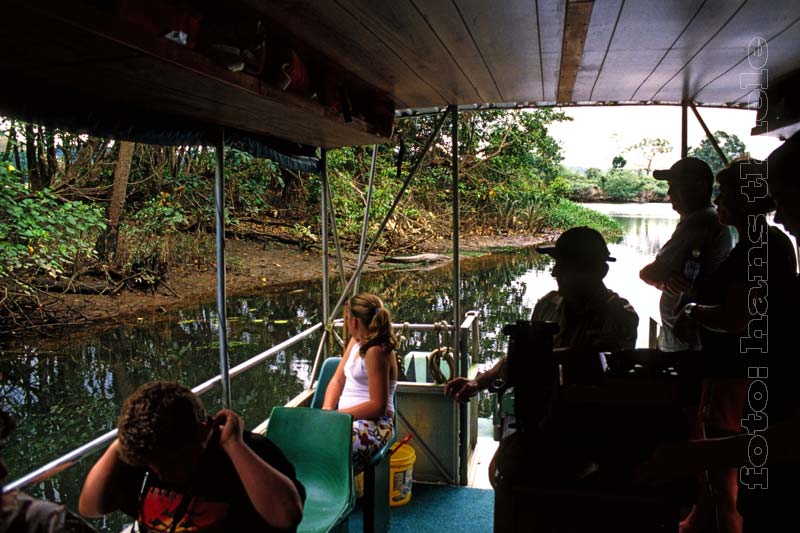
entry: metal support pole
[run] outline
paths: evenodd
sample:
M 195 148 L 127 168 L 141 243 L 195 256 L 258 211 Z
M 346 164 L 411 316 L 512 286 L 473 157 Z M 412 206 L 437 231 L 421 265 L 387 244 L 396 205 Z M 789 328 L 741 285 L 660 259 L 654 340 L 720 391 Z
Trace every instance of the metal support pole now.
M 338 233 L 334 210 L 332 200 L 332 195 L 330 187 L 330 182 L 328 179 L 326 183 L 328 200 L 329 198 L 328 210 L 334 242 L 334 246 L 336 251 L 337 269 L 339 276 L 341 285 L 343 288 L 346 282 L 342 256 L 342 249 L 339 242 Z
M 323 359 L 320 358 L 324 352 L 328 342 L 328 330 L 323 329 L 317 351 L 315 355 L 309 382 L 307 383 L 306 390 L 310 390 L 314 385 L 318 378 L 321 371 L 322 363 Z
M 437 122 L 426 144 L 420 151 L 420 155 L 407 176 L 398 192 L 392 205 L 386 214 L 375 235 L 365 251 L 364 256 L 357 266 L 355 271 L 349 280 L 346 286 L 342 289 L 342 293 L 334 308 L 334 314 L 338 311 L 343 304 L 356 279 L 360 276 L 361 271 L 367 258 L 376 244 L 386 226 L 391 218 L 405 191 L 426 157 L 431 146 L 438 136 L 444 122 L 447 117 L 446 111 L 441 116 Z
M 704 121 L 693 103 L 691 103 L 691 108 L 694 114 L 704 131 L 708 140 L 710 141 L 717 154 L 720 158 L 723 161 L 724 165 L 728 165 L 729 161 L 725 154 L 724 154 L 716 140 Z
M 222 404 L 224 408 L 232 409 L 232 403 L 230 385 L 227 334 L 226 297 L 225 286 L 225 222 L 224 159 L 224 129 L 221 129 L 215 149 L 216 161 L 215 183 L 216 231 L 217 294 L 216 296 L 218 316 L 219 342 L 220 369 L 222 393 Z
M 460 270 L 460 235 L 459 190 L 458 143 L 458 108 L 453 104 L 450 108 L 452 120 L 452 211 L 453 281 L 453 322 L 455 329 L 459 326 L 461 319 Z M 459 353 L 459 341 L 457 335 L 452 335 L 453 347 L 453 354 Z M 465 361 L 461 361 L 459 375 L 466 377 L 468 366 Z
M 328 194 L 329 189 L 328 184 L 327 149 L 321 148 L 321 230 L 322 252 L 322 320 L 326 327 L 328 326 L 330 317 L 329 308 L 329 284 L 328 247 L 328 205 L 330 201 Z M 328 357 L 327 342 L 324 347 L 323 360 Z
M 373 187 L 376 165 L 378 145 L 376 143 L 373 147 L 368 187 L 366 202 L 362 226 L 361 237 L 359 246 L 358 265 L 362 262 L 364 255 L 364 248 L 366 244 L 367 233 Z M 360 287 L 360 274 L 354 281 L 353 295 L 358 294 Z
M 452 206 L 453 286 L 453 321 L 455 332 L 457 333 L 461 322 L 460 257 L 459 176 L 458 125 L 458 109 L 456 105 L 451 105 L 450 109 L 452 120 L 451 148 L 452 152 Z M 458 481 L 460 485 L 465 486 L 468 482 L 469 436 L 469 416 L 470 408 L 469 404 L 459 403 L 459 470 Z M 452 347 L 454 356 L 458 358 L 459 376 L 466 377 L 469 367 L 469 360 L 466 351 L 460 350 L 460 334 L 455 334 L 451 336 L 453 343 Z
M 685 100 L 681 105 L 681 159 L 686 158 L 688 154 L 688 116 L 687 103 Z

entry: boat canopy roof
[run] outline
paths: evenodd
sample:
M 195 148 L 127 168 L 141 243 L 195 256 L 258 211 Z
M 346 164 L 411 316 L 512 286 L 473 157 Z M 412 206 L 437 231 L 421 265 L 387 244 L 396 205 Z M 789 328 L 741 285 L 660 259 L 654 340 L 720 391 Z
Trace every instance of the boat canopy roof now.
M 795 0 L 498 0 L 405 0 L 386 2 L 363 0 L 239 0 L 224 2 L 98 0 L 9 0 L 0 23 L 0 37 L 6 81 L 0 89 L 0 113 L 114 137 L 163 144 L 209 143 L 222 125 L 247 146 L 273 149 L 290 156 L 308 156 L 311 148 L 381 143 L 390 139 L 395 118 L 433 112 L 455 104 L 460 110 L 565 105 L 679 104 L 766 109 L 763 90 L 785 87 L 774 99 L 786 110 L 787 83 L 796 88 L 800 62 L 800 4 Z M 785 113 L 772 121 L 773 127 L 799 122 L 800 118 Z M 232 49 L 243 61 L 229 61 Z

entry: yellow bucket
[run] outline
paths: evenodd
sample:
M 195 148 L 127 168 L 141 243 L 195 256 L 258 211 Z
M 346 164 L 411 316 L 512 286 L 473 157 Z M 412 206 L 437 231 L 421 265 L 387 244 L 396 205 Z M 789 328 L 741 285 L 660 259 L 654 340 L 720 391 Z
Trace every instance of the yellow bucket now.
M 361 472 L 354 477 L 354 482 L 356 493 L 356 498 L 362 498 L 364 494 L 364 474 L 365 473 Z
M 392 448 L 390 468 L 390 490 L 389 505 L 393 507 L 405 505 L 410 501 L 411 497 L 413 466 L 415 462 L 416 456 L 415 450 L 410 446 L 406 444 L 399 447 L 396 443 Z

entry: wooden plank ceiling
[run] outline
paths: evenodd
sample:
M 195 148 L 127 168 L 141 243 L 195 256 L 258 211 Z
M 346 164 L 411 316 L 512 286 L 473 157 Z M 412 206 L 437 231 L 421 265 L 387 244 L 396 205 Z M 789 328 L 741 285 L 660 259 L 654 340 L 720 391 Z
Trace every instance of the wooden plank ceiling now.
M 261 16 L 290 45 L 313 56 L 393 104 L 400 116 L 455 105 L 468 108 L 556 105 L 695 102 L 701 105 L 755 107 L 754 88 L 800 70 L 800 2 L 794 0 L 571 0 L 236 0 L 236 4 Z M 14 0 L 0 25 L 1 65 L 18 86 L 44 97 L 51 86 L 81 92 L 90 103 L 93 98 L 115 105 L 129 105 L 188 118 L 204 124 L 224 125 L 315 146 L 331 147 L 387 141 L 388 129 L 366 119 L 333 113 L 317 103 L 278 90 L 254 77 L 229 71 L 190 51 L 165 41 L 154 43 L 80 11 L 79 5 L 90 6 L 92 2 L 65 3 L 52 0 Z M 765 68 L 753 69 L 748 62 L 748 44 L 759 38 L 769 46 Z
M 483 106 L 493 104 L 544 105 L 563 104 L 678 103 L 688 99 L 702 105 L 747 107 L 753 89 L 740 86 L 740 75 L 774 81 L 800 68 L 800 1 L 716 0 L 596 0 L 395 0 L 387 3 L 370 0 L 295 1 L 287 0 L 244 0 L 271 19 L 369 83 L 390 94 L 398 109 L 438 108 L 451 104 Z M 748 44 L 757 37 L 769 43 L 769 60 L 765 72 L 756 72 L 747 64 Z

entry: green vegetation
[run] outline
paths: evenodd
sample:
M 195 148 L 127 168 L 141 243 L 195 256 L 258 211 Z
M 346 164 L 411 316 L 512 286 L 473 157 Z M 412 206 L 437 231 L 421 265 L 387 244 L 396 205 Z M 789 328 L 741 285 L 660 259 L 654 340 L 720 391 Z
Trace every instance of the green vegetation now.
M 54 280 L 74 278 L 82 269 L 96 258 L 94 246 L 98 234 L 105 226 L 102 207 L 77 201 L 62 201 L 48 188 L 38 191 L 31 191 L 20 181 L 19 174 L 13 165 L 6 163 L 0 165 L 0 213 L 4 213 L 0 221 L 0 298 L 4 305 L 15 304 L 21 312 L 23 307 L 32 312 L 42 312 L 41 302 L 37 297 L 38 291 L 34 280 L 40 276 Z
M 547 226 L 554 229 L 565 230 L 575 226 L 589 226 L 598 230 L 609 241 L 617 241 L 623 234 L 623 229 L 618 222 L 594 210 L 584 207 L 566 199 L 560 199 L 549 212 L 547 222 Z
M 0 178 L 0 325 L 15 328 L 62 319 L 47 311 L 58 291 L 113 294 L 122 289 L 152 289 L 165 284 L 170 268 L 177 264 L 207 267 L 213 263 L 214 190 L 214 153 L 210 148 L 150 146 L 74 134 L 19 121 L 0 121 L 0 152 L 3 168 Z M 487 235 L 533 233 L 588 223 L 612 237 L 615 230 L 609 219 L 568 202 L 576 187 L 561 167 L 561 148 L 548 132 L 550 124 L 569 119 L 564 113 L 548 108 L 528 111 L 488 111 L 462 114 L 459 135 L 459 179 L 462 231 Z M 238 150 L 227 149 L 225 198 L 227 231 L 240 238 L 287 243 L 306 248 L 318 246 L 320 176 L 292 172 Z M 451 237 L 451 152 L 449 128 L 442 128 L 376 247 L 386 253 L 414 253 Z M 368 185 L 372 147 L 355 147 L 329 151 L 328 162 L 337 233 L 343 247 L 353 248 L 359 240 Z M 396 131 L 403 148 L 379 146 L 368 236 L 371 240 L 433 130 L 437 116 L 401 120 Z M 624 161 L 617 161 L 615 172 L 625 176 Z M 606 184 L 615 186 L 616 174 Z
M 728 162 L 746 154 L 747 150 L 745 144 L 734 134 L 729 134 L 723 131 L 716 131 L 713 135 L 722 152 L 726 155 Z M 701 159 L 708 163 L 715 175 L 726 166 L 725 165 L 708 139 L 704 138 L 698 146 L 690 149 L 687 155 Z
M 659 181 L 641 171 L 629 170 L 621 168 L 603 172 L 598 169 L 588 169 L 584 174 L 563 170 L 567 180 L 572 186 L 567 196 L 574 201 L 646 202 L 657 202 L 666 200 L 668 186 L 666 182 Z
M 658 138 L 652 139 L 647 138 L 634 145 L 625 149 L 625 152 L 636 156 L 641 165 L 637 170 L 627 168 L 628 161 L 619 154 L 612 159 L 611 169 L 605 171 L 595 168 L 588 169 L 584 172 L 575 172 L 562 168 L 561 175 L 570 186 L 566 196 L 575 201 L 587 202 L 596 201 L 623 202 L 657 202 L 666 200 L 668 186 L 666 182 L 655 180 L 652 176 L 652 166 L 654 157 L 672 152 L 672 147 L 667 140 Z M 747 153 L 746 145 L 735 135 L 718 130 L 714 136 L 722 151 L 730 161 Z M 688 155 L 706 161 L 715 175 L 725 166 L 708 139 L 703 139 L 697 147 L 690 147 Z

